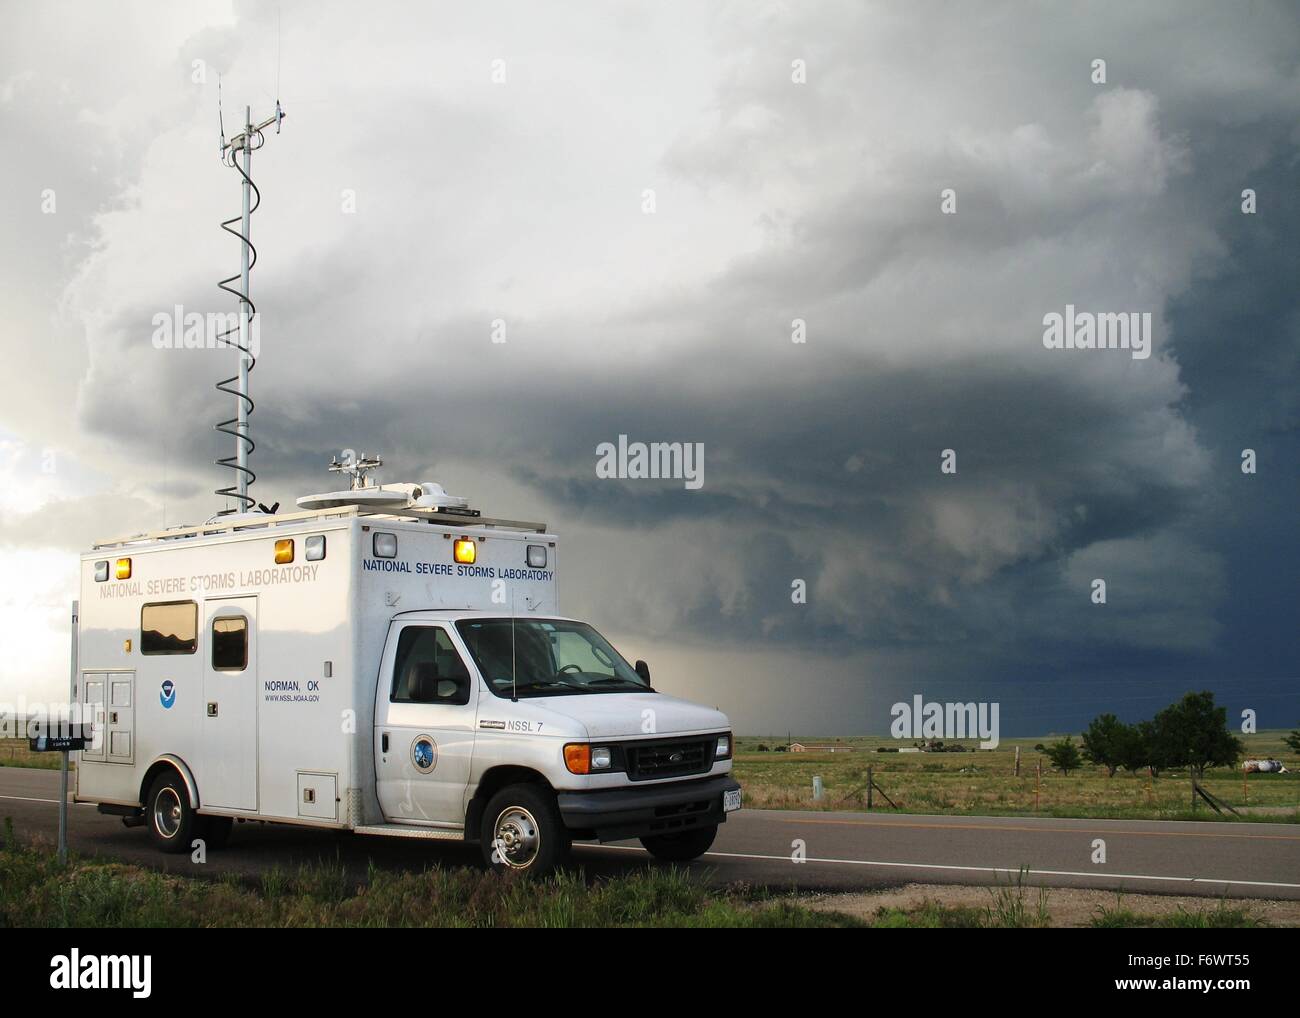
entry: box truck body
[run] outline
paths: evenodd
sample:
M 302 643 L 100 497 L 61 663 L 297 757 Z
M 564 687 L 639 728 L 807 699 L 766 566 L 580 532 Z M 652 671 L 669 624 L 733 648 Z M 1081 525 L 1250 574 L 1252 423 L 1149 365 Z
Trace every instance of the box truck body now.
M 281 515 L 243 514 L 230 520 L 100 544 L 82 556 L 76 695 L 95 728 L 94 742 L 80 757 L 75 795 L 149 829 L 164 847 L 178 846 L 244 818 L 434 839 L 483 841 L 489 861 L 523 869 L 558 857 L 539 842 L 637 837 L 666 858 L 689 858 L 740 800 L 731 772 L 731 735 L 724 714 L 652 691 L 642 662 L 634 670 L 592 628 L 558 613 L 559 539 L 542 525 L 354 504 Z

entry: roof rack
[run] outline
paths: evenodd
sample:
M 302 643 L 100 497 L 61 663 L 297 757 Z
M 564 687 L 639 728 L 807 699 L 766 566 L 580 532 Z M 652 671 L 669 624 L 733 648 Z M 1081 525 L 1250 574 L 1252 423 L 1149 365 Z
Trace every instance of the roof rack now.
M 376 519 L 395 519 L 416 520 L 463 529 L 487 528 L 525 532 L 546 533 L 546 523 L 492 518 L 466 514 L 423 510 L 416 508 L 371 508 L 355 505 L 347 505 L 322 509 L 253 517 L 244 516 L 224 523 L 220 518 L 205 524 L 150 532 L 94 543 L 93 550 L 222 534 L 238 531 L 267 528 L 314 519 L 355 516 Z

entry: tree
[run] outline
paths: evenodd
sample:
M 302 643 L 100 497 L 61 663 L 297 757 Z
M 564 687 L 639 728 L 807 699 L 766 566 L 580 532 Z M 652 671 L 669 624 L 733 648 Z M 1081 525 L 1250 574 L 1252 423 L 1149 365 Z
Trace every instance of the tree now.
M 1160 711 L 1149 725 L 1148 733 L 1153 766 L 1188 766 L 1197 777 L 1202 777 L 1208 766 L 1233 766 L 1244 751 L 1244 743 L 1227 730 L 1226 708 L 1215 706 L 1212 691 L 1185 694 L 1182 700 Z
M 1157 776 L 1163 770 L 1176 765 L 1174 749 L 1166 743 L 1166 733 L 1159 729 L 1155 721 L 1142 721 L 1137 726 L 1140 744 L 1145 756 L 1145 762 Z
M 1291 731 L 1285 739 L 1285 744 L 1291 748 L 1295 752 L 1300 753 L 1300 727 L 1296 730 Z
M 1094 764 L 1106 767 L 1109 777 L 1113 777 L 1120 768 L 1135 770 L 1145 763 L 1140 759 L 1144 754 L 1141 736 L 1136 728 L 1119 721 L 1114 714 L 1106 713 L 1094 719 L 1082 736 L 1083 757 Z
M 1151 755 L 1147 737 L 1141 724 L 1136 725 L 1126 725 L 1119 741 L 1118 756 L 1119 767 L 1134 774 L 1141 769 L 1151 765 Z
M 1059 770 L 1067 776 L 1069 771 L 1081 767 L 1082 759 L 1078 747 L 1072 742 L 1071 737 L 1067 736 L 1046 748 L 1047 755 L 1054 769 Z

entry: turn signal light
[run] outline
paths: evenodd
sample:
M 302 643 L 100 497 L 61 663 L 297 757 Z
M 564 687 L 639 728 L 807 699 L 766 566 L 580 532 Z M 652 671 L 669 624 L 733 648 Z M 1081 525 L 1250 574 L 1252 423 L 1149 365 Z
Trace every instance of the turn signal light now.
M 115 564 L 115 578 L 121 580 L 130 578 L 132 573 L 132 563 L 130 558 L 119 558 Z
M 274 550 L 274 560 L 276 564 L 285 564 L 292 563 L 294 559 L 294 543 L 293 539 L 280 539 L 275 541 Z
M 474 540 L 461 538 L 454 541 L 454 561 L 459 563 L 473 564 L 476 560 L 476 544 Z
M 591 751 L 589 743 L 565 744 L 564 755 L 566 768 L 573 774 L 589 774 L 591 767 Z

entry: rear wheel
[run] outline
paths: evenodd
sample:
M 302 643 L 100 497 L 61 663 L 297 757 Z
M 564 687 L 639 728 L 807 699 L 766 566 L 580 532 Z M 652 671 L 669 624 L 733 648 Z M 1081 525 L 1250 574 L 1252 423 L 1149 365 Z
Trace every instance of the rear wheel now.
M 560 818 L 553 796 L 548 790 L 531 785 L 522 784 L 506 787 L 493 796 L 484 812 L 480 839 L 485 861 L 493 870 L 538 873 L 548 872 L 566 855 L 571 845 L 571 839 Z
M 199 826 L 198 818 L 193 809 L 184 783 L 176 772 L 170 770 L 156 779 L 150 791 L 146 808 L 147 822 L 152 840 L 163 852 L 176 853 L 189 851 Z
M 647 836 L 640 839 L 643 846 L 657 859 L 673 862 L 684 862 L 693 860 L 708 851 L 716 837 L 717 825 L 710 825 L 670 834 Z

